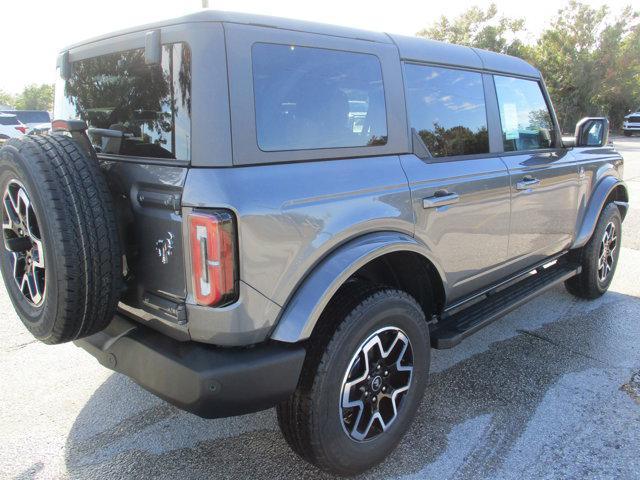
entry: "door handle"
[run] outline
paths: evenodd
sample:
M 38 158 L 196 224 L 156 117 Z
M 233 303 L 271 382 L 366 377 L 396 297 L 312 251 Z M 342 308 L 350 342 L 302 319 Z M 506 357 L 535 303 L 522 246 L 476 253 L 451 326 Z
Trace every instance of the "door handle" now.
M 423 200 L 423 208 L 435 208 L 449 205 L 457 203 L 459 200 L 459 195 L 455 193 L 449 193 L 445 191 L 437 191 L 434 196 L 425 198 Z
M 516 189 L 519 190 L 526 190 L 532 187 L 533 186 L 540 184 L 540 180 L 536 178 L 534 178 L 530 176 L 525 176 L 522 180 L 516 183 Z

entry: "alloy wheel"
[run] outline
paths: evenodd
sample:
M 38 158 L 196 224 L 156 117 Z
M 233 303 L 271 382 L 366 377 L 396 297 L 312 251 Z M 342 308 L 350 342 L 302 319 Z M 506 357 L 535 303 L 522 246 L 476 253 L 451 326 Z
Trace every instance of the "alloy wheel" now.
M 618 239 L 615 225 L 613 222 L 609 222 L 606 227 L 601 242 L 598 260 L 598 278 L 600 282 L 605 282 L 613 268 L 617 248 L 618 244 L 617 239 Z
M 43 303 L 45 295 L 45 261 L 44 252 L 39 224 L 32 203 L 25 187 L 17 180 L 13 179 L 8 183 L 2 198 L 2 225 L 4 245 L 9 255 L 14 280 L 18 288 L 27 301 L 35 306 L 39 306 Z
M 397 418 L 404 398 L 410 388 L 413 372 L 413 354 L 410 340 L 403 331 L 395 327 L 385 327 L 372 334 L 359 346 L 348 367 L 343 380 L 340 404 L 340 413 L 344 432 L 355 441 L 371 440 L 386 431 Z

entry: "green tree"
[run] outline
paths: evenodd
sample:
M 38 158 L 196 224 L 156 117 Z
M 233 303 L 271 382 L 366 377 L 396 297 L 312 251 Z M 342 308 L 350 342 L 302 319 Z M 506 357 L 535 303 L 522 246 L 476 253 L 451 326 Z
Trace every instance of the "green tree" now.
M 613 19 L 606 6 L 595 8 L 575 0 L 570 0 L 557 14 L 553 22 L 542 33 L 533 45 L 525 45 L 516 38 L 524 32 L 524 20 L 499 16 L 495 5 L 491 5 L 486 11 L 474 6 L 452 20 L 442 17 L 428 28 L 419 32 L 419 36 L 520 56 L 538 68 L 545 79 L 563 131 L 571 132 L 576 122 L 583 116 L 607 115 L 615 128 L 621 124 L 624 114 L 640 105 L 640 30 L 639 13 L 628 7 Z
M 54 84 L 40 84 L 42 85 L 32 84 L 25 87 L 22 93 L 17 96 L 14 103 L 15 109 L 28 110 L 52 110 L 53 106 L 54 92 Z
M 5 91 L 0 89 L 0 104 L 2 105 L 13 106 L 13 105 L 15 101 L 15 97 L 11 94 Z
M 524 46 L 516 35 L 524 31 L 524 20 L 508 18 L 503 16 L 498 16 L 498 11 L 496 5 L 492 3 L 486 10 L 474 6 L 452 20 L 443 15 L 431 26 L 417 33 L 418 36 L 441 41 L 480 48 L 513 55 L 522 55 Z

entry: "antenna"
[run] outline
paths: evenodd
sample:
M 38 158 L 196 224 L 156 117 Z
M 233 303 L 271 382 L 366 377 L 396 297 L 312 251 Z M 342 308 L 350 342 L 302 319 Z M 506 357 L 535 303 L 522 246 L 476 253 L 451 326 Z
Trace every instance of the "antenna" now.
M 204 9 L 208 9 L 209 7 L 209 0 L 201 0 L 202 2 L 202 8 Z

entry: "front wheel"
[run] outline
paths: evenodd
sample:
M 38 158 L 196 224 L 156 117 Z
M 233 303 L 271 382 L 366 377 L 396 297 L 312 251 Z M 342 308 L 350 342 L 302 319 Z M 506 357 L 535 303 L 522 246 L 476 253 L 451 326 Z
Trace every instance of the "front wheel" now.
M 633 134 L 631 133 L 633 132 L 627 130 L 623 131 L 624 135 L 625 136 L 629 137 Z
M 575 259 L 582 267 L 582 272 L 566 281 L 565 286 L 570 293 L 580 298 L 593 299 L 598 298 L 606 292 L 610 285 L 616 269 L 620 252 L 622 230 L 621 225 L 622 221 L 619 209 L 614 203 L 610 203 L 602 211 L 592 237 L 586 245 L 573 253 Z
M 277 411 L 279 424 L 288 443 L 304 459 L 329 472 L 344 475 L 360 473 L 379 463 L 395 448 L 410 425 L 425 389 L 430 361 L 430 349 L 428 328 L 423 311 L 414 299 L 402 291 L 384 287 L 346 288 L 328 308 L 311 340 L 302 376 L 297 390 L 289 400 L 278 406 Z

